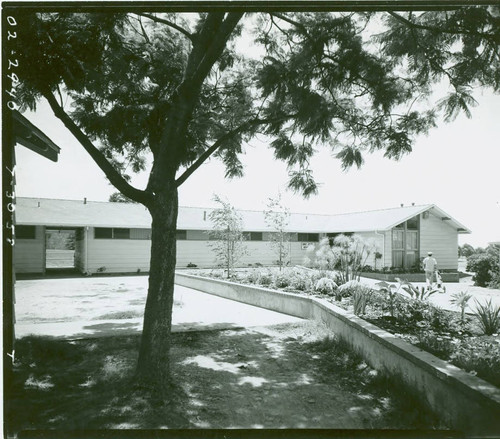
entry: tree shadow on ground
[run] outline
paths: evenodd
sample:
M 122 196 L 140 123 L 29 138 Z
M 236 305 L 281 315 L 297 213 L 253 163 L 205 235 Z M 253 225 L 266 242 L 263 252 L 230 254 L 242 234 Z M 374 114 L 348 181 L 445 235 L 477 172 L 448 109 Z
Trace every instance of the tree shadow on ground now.
M 438 420 L 395 385 L 382 379 L 359 358 L 349 353 L 345 347 L 317 332 L 310 322 L 263 328 L 178 333 L 174 334 L 171 352 L 172 370 L 172 389 L 163 399 L 148 391 L 134 387 L 133 378 L 139 343 L 139 336 L 108 337 L 89 340 L 68 341 L 39 337 L 27 337 L 17 342 L 14 378 L 6 409 L 9 430 L 16 432 L 27 429 L 79 430 L 83 429 L 242 428 L 417 429 L 441 428 Z

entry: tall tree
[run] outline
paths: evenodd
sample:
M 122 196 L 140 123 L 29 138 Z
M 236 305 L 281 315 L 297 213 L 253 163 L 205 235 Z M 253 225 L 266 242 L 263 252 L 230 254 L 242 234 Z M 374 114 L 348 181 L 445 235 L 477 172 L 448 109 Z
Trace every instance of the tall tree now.
M 215 10 L 209 13 L 184 15 L 168 13 L 34 13 L 23 11 L 15 16 L 19 26 L 17 42 L 19 88 L 15 91 L 24 108 L 35 108 L 37 100 L 45 97 L 53 111 L 123 195 L 146 206 L 152 216 L 152 238 L 149 286 L 137 373 L 140 381 L 161 386 L 168 384 L 170 335 L 176 253 L 176 226 L 178 207 L 178 188 L 212 155 L 226 163 L 226 177 L 242 176 L 244 170 L 239 158 L 244 142 L 260 132 L 269 136 L 275 157 L 288 163 L 291 188 L 308 196 L 318 191 L 308 162 L 317 147 L 329 145 L 345 167 L 363 164 L 363 151 L 383 150 L 390 159 L 411 151 L 412 139 L 435 125 L 437 108 L 423 100 L 432 93 L 432 84 L 445 81 L 451 88 L 439 105 L 448 120 L 462 110 L 468 114 L 473 101 L 472 86 L 486 86 L 499 90 L 499 6 L 468 7 L 445 12 L 401 13 L 263 13 L 244 17 L 242 12 Z M 148 152 L 153 157 L 149 180 L 145 190 L 132 187 L 124 172 L 130 165 L 133 171 L 144 169 Z M 249 50 L 237 51 L 237 43 L 251 34 L 262 55 L 250 57 Z M 70 96 L 72 109 L 65 108 L 63 96 Z

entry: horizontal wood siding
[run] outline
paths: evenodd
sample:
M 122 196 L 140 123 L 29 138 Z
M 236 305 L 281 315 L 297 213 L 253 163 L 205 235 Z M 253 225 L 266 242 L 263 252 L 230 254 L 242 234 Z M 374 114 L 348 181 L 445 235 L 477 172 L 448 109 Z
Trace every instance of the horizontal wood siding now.
M 140 239 L 94 239 L 93 230 L 89 229 L 88 259 L 88 270 L 95 273 L 100 267 L 105 267 L 105 272 L 127 272 L 148 271 L 151 241 Z M 456 230 L 451 227 L 440 219 L 431 215 L 428 219 L 422 220 L 421 243 L 421 256 L 432 248 L 438 261 L 439 267 L 445 269 L 457 269 L 457 257 L 456 252 L 458 243 Z M 190 263 L 202 268 L 215 267 L 217 263 L 214 253 L 210 246 L 204 231 L 188 230 L 186 234 L 187 240 L 177 240 L 177 267 L 186 267 Z M 246 241 L 245 245 L 249 254 L 242 258 L 238 265 L 246 267 L 250 264 L 275 265 L 277 258 L 276 251 L 272 248 L 268 232 L 263 232 L 263 241 Z M 383 253 L 383 258 L 377 261 L 377 268 L 392 265 L 392 230 L 380 233 L 368 232 L 357 233 L 361 238 L 374 242 L 378 252 Z M 300 241 L 289 242 L 290 254 L 290 264 L 295 265 L 304 265 L 307 258 L 310 254 Z M 84 245 L 82 249 L 78 248 L 77 268 L 82 269 L 85 261 Z M 365 263 L 374 267 L 374 250 Z M 303 243 L 307 245 L 318 245 L 318 243 Z M 131 236 L 136 236 L 135 232 L 131 229 Z M 140 236 L 146 235 L 142 230 Z
M 13 251 L 14 264 L 16 273 L 43 273 L 45 270 L 45 231 L 43 226 L 36 226 L 35 239 L 16 239 Z
M 248 253 L 242 260 L 244 266 L 245 265 L 259 263 L 263 265 L 273 265 L 277 264 L 278 256 L 277 252 L 272 246 L 272 241 L 249 241 L 245 243 Z M 290 246 L 291 242 L 287 245 Z
M 184 268 L 190 263 L 202 268 L 214 267 L 216 265 L 214 253 L 209 246 L 208 241 L 196 240 L 179 240 L 177 243 L 177 267 Z M 204 235 L 204 236 L 206 240 L 206 235 Z
M 103 273 L 121 273 L 143 271 L 149 271 L 151 242 L 150 240 L 134 239 L 94 239 L 94 233 L 91 227 L 88 232 L 88 265 L 87 270 L 94 274 L 104 267 Z
M 291 250 L 290 255 L 291 265 L 305 265 L 309 254 L 307 250 L 302 248 L 302 242 L 291 242 Z
M 201 268 L 216 267 L 218 263 L 214 252 L 209 245 L 209 241 L 199 241 L 181 240 L 177 242 L 177 267 L 186 267 L 190 263 L 194 264 Z M 244 244 L 248 254 L 242 257 L 238 264 L 240 266 L 246 266 L 258 263 L 264 265 L 274 265 L 277 258 L 276 253 L 272 250 L 270 241 L 246 241 Z
M 444 221 L 440 218 L 430 213 L 428 218 L 421 217 L 420 223 L 421 227 L 420 240 L 420 253 L 421 257 L 425 257 L 428 251 L 432 251 L 433 255 L 436 259 L 438 264 L 438 269 L 447 269 L 458 270 L 458 233 L 456 229 L 450 225 L 449 221 Z

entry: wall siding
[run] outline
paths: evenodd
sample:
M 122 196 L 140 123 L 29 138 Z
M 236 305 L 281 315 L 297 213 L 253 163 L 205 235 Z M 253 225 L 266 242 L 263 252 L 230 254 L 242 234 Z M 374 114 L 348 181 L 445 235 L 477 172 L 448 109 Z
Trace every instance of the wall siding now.
M 105 267 L 104 272 L 117 273 L 149 271 L 151 241 L 144 239 L 94 239 L 94 231 L 91 226 L 88 231 L 88 255 L 85 254 L 85 241 L 77 242 L 77 249 L 76 267 L 81 271 L 97 272 L 100 268 Z M 438 266 L 443 269 L 457 269 L 458 260 L 457 253 L 458 239 L 456 230 L 440 218 L 430 215 L 428 219 L 421 219 L 420 247 L 422 256 L 431 249 L 438 261 Z M 215 255 L 209 245 L 206 232 L 199 230 L 187 230 L 187 240 L 177 240 L 177 267 L 183 268 L 191 263 L 201 268 L 212 267 L 216 265 Z M 44 249 L 43 226 L 37 226 L 37 240 L 19 240 L 16 244 L 15 261 L 18 272 L 44 272 Z M 277 255 L 270 242 L 268 232 L 263 232 L 263 241 L 245 241 L 248 254 L 241 259 L 239 266 L 247 266 L 251 264 L 274 265 L 277 259 Z M 387 231 L 380 235 L 373 232 L 363 232 L 355 234 L 365 239 L 373 241 L 384 257 L 377 261 L 377 268 L 392 265 L 392 231 Z M 304 265 L 309 254 L 306 248 L 302 248 L 302 242 L 293 240 L 289 245 L 289 257 L 291 265 Z M 131 229 L 131 238 L 145 237 L 147 233 L 146 229 L 137 230 Z M 374 267 L 374 251 L 365 262 Z M 291 235 L 297 240 L 297 234 Z M 317 243 L 305 243 L 309 246 Z M 85 261 L 89 264 L 86 268 Z
M 142 272 L 149 270 L 151 241 L 132 239 L 123 240 L 113 239 L 93 239 L 94 234 L 92 228 L 88 230 L 88 271 L 95 273 L 104 266 L 104 273 L 137 272 L 138 268 Z M 187 231 L 187 240 L 177 240 L 177 256 L 176 267 L 185 268 L 189 264 L 194 264 L 200 268 L 209 268 L 217 265 L 215 255 L 203 231 Z M 239 266 L 246 266 L 250 264 L 275 265 L 277 258 L 276 252 L 272 248 L 270 241 L 246 241 L 245 245 L 249 253 L 240 260 Z M 307 255 L 307 250 L 302 248 L 302 242 L 289 242 L 289 256 L 292 265 L 302 265 Z M 82 262 L 78 264 L 78 268 L 83 271 L 85 256 L 83 244 L 82 246 L 81 258 Z M 206 240 L 201 240 L 202 236 Z
M 420 252 L 421 257 L 425 257 L 428 251 L 432 251 L 437 261 L 439 269 L 458 270 L 458 234 L 456 229 L 450 225 L 449 221 L 444 221 L 440 218 L 430 213 L 428 218 L 424 219 L 421 215 Z
M 36 226 L 36 232 L 35 239 L 16 239 L 13 251 L 13 255 L 14 265 L 16 273 L 45 273 L 45 228 L 42 226 Z
M 150 257 L 151 241 L 147 240 L 131 239 L 94 239 L 94 231 L 89 227 L 88 234 L 88 265 L 87 270 L 94 274 L 99 270 L 108 273 L 119 273 L 143 271 L 149 271 Z

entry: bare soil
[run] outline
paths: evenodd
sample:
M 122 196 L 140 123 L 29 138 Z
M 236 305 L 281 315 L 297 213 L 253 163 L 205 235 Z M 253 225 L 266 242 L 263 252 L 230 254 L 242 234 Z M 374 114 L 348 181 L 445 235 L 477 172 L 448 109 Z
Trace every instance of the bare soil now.
M 108 337 L 73 341 L 52 339 L 47 337 L 27 337 L 18 341 L 16 349 L 15 376 L 12 386 L 12 397 L 6 400 L 7 425 L 10 431 L 50 429 L 61 430 L 109 429 L 272 428 L 385 429 L 433 429 L 445 427 L 402 386 L 381 376 L 343 346 L 332 339 L 331 334 L 321 325 L 306 321 L 263 327 L 179 333 L 174 334 L 171 353 L 172 371 L 172 388 L 169 395 L 161 397 L 133 385 L 133 377 L 139 341 L 139 336 Z

